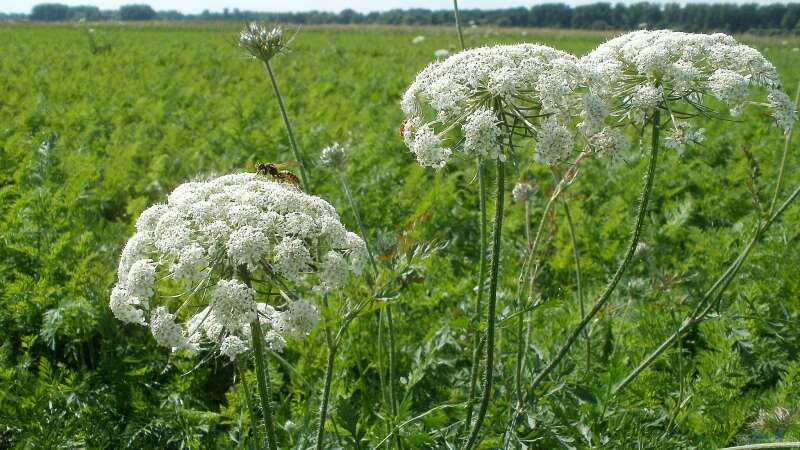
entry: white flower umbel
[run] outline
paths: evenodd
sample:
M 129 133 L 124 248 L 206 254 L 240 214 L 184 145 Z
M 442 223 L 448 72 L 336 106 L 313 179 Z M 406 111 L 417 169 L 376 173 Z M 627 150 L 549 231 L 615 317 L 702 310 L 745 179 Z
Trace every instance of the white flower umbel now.
M 340 143 L 335 143 L 322 149 L 320 155 L 320 159 L 323 165 L 333 168 L 341 169 L 344 165 L 346 157 L 346 152 L 344 147 Z
M 614 105 L 616 114 L 640 123 L 658 108 L 669 114 L 676 135 L 682 135 L 677 119 L 702 115 L 714 117 L 725 112 L 736 115 L 748 104 L 765 104 L 764 100 L 756 98 L 762 91 L 753 87 L 765 87 L 768 93 L 767 102 L 778 125 L 787 133 L 795 121 L 795 107 L 782 90 L 777 70 L 759 51 L 736 41 L 733 37 L 723 34 L 693 34 L 663 30 L 655 31 L 641 30 L 626 34 L 606 42 L 580 60 L 589 77 L 592 91 Z M 689 141 L 699 142 L 699 139 L 685 139 L 679 136 L 670 146 L 680 150 Z M 718 104 L 724 105 L 721 112 Z
M 452 155 L 460 153 L 469 156 L 503 160 L 506 156 L 504 152 L 513 133 L 515 144 L 526 138 L 537 139 L 542 122 L 553 123 L 560 126 L 570 125 L 580 112 L 581 97 L 576 90 L 584 84 L 584 76 L 577 59 L 569 54 L 542 45 L 520 44 L 494 46 L 467 50 L 433 63 L 420 72 L 402 97 L 401 106 L 406 116 L 403 132 L 405 143 L 414 154 L 421 165 L 437 168 L 444 166 Z M 561 158 L 547 158 L 548 165 Z M 559 156 L 570 153 L 570 148 L 565 152 L 559 151 Z M 551 153 L 553 149 L 549 147 L 544 153 Z
M 537 191 L 537 187 L 527 182 L 522 181 L 517 183 L 514 187 L 512 191 L 512 196 L 515 202 L 526 202 L 530 201 Z
M 304 193 L 290 184 L 279 183 L 254 173 L 242 173 L 182 184 L 170 194 L 167 204 L 156 205 L 143 212 L 136 223 L 136 232 L 127 243 L 120 259 L 117 284 L 111 292 L 109 306 L 118 320 L 150 327 L 157 343 L 174 350 L 185 349 L 192 351 L 207 348 L 231 358 L 246 350 L 250 335 L 250 323 L 259 317 L 268 345 L 275 350 L 286 345 L 282 332 L 288 337 L 306 336 L 319 319 L 315 307 L 305 300 L 282 300 L 273 306 L 257 302 L 257 291 L 248 284 L 251 275 L 267 290 L 284 293 L 267 300 L 284 299 L 291 293 L 308 292 L 328 293 L 343 287 L 351 273 L 360 273 L 366 260 L 366 245 L 359 236 L 346 230 L 334 208 L 322 199 Z

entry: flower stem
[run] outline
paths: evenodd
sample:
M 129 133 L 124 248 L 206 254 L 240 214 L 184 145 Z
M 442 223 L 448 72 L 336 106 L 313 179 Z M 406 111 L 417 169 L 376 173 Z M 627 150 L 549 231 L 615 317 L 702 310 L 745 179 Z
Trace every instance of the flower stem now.
M 453 0 L 454 10 L 454 16 L 461 49 L 462 50 L 466 49 L 462 30 L 461 21 L 460 15 L 458 7 L 458 0 Z
M 250 323 L 251 331 L 251 338 L 255 360 L 259 394 L 261 399 L 264 420 L 267 433 L 267 450 L 274 450 L 278 449 L 272 414 L 271 399 L 271 390 L 269 377 L 268 366 L 264 353 L 263 333 L 258 318 Z
M 782 188 L 786 163 L 792 137 L 793 129 L 792 127 L 786 134 L 784 144 L 783 152 L 779 169 L 779 171 L 772 199 L 770 205 L 769 211 L 772 212 L 776 205 L 778 197 Z M 800 104 L 800 84 L 799 82 L 794 103 L 796 109 Z
M 325 338 L 328 349 L 327 362 L 325 372 L 325 378 L 320 407 L 318 428 L 317 430 L 316 449 L 320 450 L 323 448 L 325 428 L 329 398 L 337 346 L 333 341 L 326 317 L 326 323 L 324 328 L 325 334 Z M 323 295 L 323 303 L 327 313 L 328 307 L 327 295 Z
M 390 406 L 393 418 L 392 421 L 392 426 L 394 426 L 396 422 L 398 414 L 398 408 L 397 401 L 394 389 L 395 381 L 395 366 L 396 362 L 395 349 L 395 339 L 393 319 L 391 305 L 387 305 L 386 311 L 389 347 L 389 360 L 388 389 Z M 398 448 L 402 449 L 403 447 L 402 441 L 400 435 L 396 433 L 395 437 Z
M 732 280 L 756 243 L 760 238 L 800 194 L 800 185 L 772 216 L 765 222 L 759 226 L 751 239 L 739 255 L 716 281 L 700 300 L 696 309 L 690 316 L 686 318 L 678 330 L 666 339 L 654 350 L 614 388 L 614 394 L 618 393 L 628 385 L 643 371 L 649 366 L 688 330 L 701 322 L 710 312 Z M 711 299 L 716 291 L 716 295 Z
M 562 204 L 569 227 L 570 238 L 573 251 L 573 256 L 575 268 L 576 282 L 576 294 L 578 298 L 581 319 L 585 318 L 585 311 L 584 298 L 582 290 L 582 275 L 580 263 L 580 250 L 578 246 L 576 231 L 567 201 L 562 198 Z M 591 368 L 591 338 L 589 334 L 588 326 L 584 333 L 584 337 L 586 341 L 586 355 L 587 373 Z
M 652 188 L 656 170 L 658 150 L 659 149 L 660 112 L 657 108 L 652 118 L 652 139 L 649 163 L 642 192 L 636 221 L 629 246 L 624 258 L 614 275 L 591 309 L 574 329 L 563 346 L 551 361 L 533 380 L 530 387 L 532 389 L 536 388 L 544 379 L 559 363 L 564 357 L 592 319 L 603 307 L 610 297 L 631 261 L 638 243 L 646 212 Z
M 260 432 L 258 431 L 255 406 L 245 377 L 245 369 L 244 367 L 245 361 L 238 358 L 235 364 L 238 375 L 245 394 L 246 404 L 251 416 L 251 426 L 255 442 L 261 442 Z
M 263 62 L 266 72 L 268 73 L 273 89 L 276 96 L 282 117 L 292 148 L 295 159 L 300 163 L 299 169 L 300 171 L 302 187 L 304 191 L 311 192 L 310 185 L 305 164 L 294 135 L 293 129 L 286 111 L 284 100 L 282 96 L 275 76 L 269 61 Z
M 493 384 L 494 355 L 495 343 L 496 298 L 500 257 L 503 214 L 504 192 L 504 163 L 498 159 L 496 163 L 496 189 L 494 227 L 493 231 L 492 254 L 487 317 L 486 344 L 483 391 L 479 410 L 465 449 L 470 450 L 478 443 L 478 436 L 489 405 Z
M 479 237 L 480 241 L 479 262 L 479 270 L 477 288 L 477 295 L 474 315 L 472 320 L 473 336 L 473 351 L 471 363 L 469 394 L 467 403 L 465 425 L 468 429 L 471 426 L 474 403 L 474 399 L 476 395 L 478 375 L 480 370 L 479 364 L 480 358 L 480 343 L 481 339 L 479 325 L 482 313 L 482 307 L 483 295 L 485 290 L 487 239 L 486 185 L 485 178 L 485 170 L 483 161 L 479 158 L 477 168 L 478 172 L 479 188 L 479 199 L 480 221 Z
M 341 187 L 347 198 L 349 203 L 361 236 L 365 241 L 369 261 L 376 277 L 378 269 L 367 237 L 366 230 L 364 226 L 354 198 L 344 177 L 340 172 L 339 174 L 339 179 Z

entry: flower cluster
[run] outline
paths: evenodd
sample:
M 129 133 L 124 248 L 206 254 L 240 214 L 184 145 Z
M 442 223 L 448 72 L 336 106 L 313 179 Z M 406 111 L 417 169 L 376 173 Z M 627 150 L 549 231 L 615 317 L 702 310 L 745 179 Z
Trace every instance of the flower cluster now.
M 537 186 L 534 185 L 525 181 L 519 181 L 514 187 L 512 191 L 512 196 L 515 202 L 527 202 L 531 200 L 538 190 Z
M 574 133 L 567 128 L 580 109 L 581 99 L 577 89 L 583 84 L 584 75 L 577 59 L 569 54 L 542 45 L 521 44 L 484 47 L 461 52 L 441 61 L 434 62 L 419 73 L 404 95 L 401 106 L 406 116 L 403 132 L 405 142 L 421 165 L 437 168 L 444 166 L 455 151 L 472 156 L 504 159 L 505 155 L 501 150 L 514 132 L 536 139 L 537 160 L 547 164 L 563 161 L 573 148 Z M 591 119 L 604 122 L 603 117 Z
M 608 41 L 581 59 L 593 92 L 612 103 L 617 99 L 618 111 L 639 124 L 656 108 L 664 109 L 669 113 L 677 137 L 671 141 L 674 148 L 682 149 L 687 141 L 701 142 L 703 137 L 691 133 L 677 118 L 714 114 L 715 103 L 709 103 L 709 98 L 715 98 L 733 115 L 737 115 L 750 99 L 752 86 L 766 87 L 768 91 L 768 103 L 779 126 L 787 133 L 795 121 L 795 108 L 788 96 L 782 91 L 778 75 L 774 66 L 757 50 L 737 42 L 733 37 L 723 34 L 692 34 L 666 30 L 652 31 L 642 30 L 629 33 Z
M 268 62 L 274 56 L 284 51 L 286 44 L 284 38 L 283 31 L 280 27 L 276 27 L 271 30 L 259 23 L 250 23 L 240 32 L 239 43 L 254 59 L 258 59 L 264 62 Z
M 333 168 L 343 168 L 346 157 L 346 152 L 344 147 L 340 143 L 335 143 L 322 149 L 320 155 L 320 159 L 323 165 Z
M 319 318 L 319 312 L 313 304 L 297 299 L 274 307 L 256 301 L 256 292 L 248 283 L 250 275 L 258 276 L 267 286 L 285 290 L 289 285 L 299 290 L 309 288 L 328 293 L 341 287 L 351 273 L 361 272 L 367 257 L 364 240 L 344 228 L 334 208 L 324 200 L 304 193 L 288 184 L 274 182 L 252 172 L 224 176 L 210 180 L 184 183 L 171 193 L 166 204 L 152 206 L 141 214 L 136 224 L 136 232 L 128 241 L 120 258 L 117 284 L 111 292 L 110 307 L 116 317 L 125 322 L 149 326 L 157 342 L 166 347 L 195 351 L 209 343 L 222 354 L 232 356 L 244 350 L 250 333 L 249 324 L 258 318 L 264 325 L 267 340 L 273 348 L 280 349 L 285 345 L 283 336 L 300 337 L 308 333 Z M 162 297 L 157 294 L 173 289 L 183 293 Z

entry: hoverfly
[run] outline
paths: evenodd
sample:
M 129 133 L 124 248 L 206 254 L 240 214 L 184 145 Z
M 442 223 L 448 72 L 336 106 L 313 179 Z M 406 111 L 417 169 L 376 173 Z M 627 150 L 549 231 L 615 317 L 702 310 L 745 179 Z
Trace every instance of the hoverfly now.
M 295 174 L 285 169 L 292 167 L 299 167 L 302 165 L 297 161 L 287 161 L 289 162 L 278 163 L 258 162 L 252 163 L 256 171 L 260 175 L 270 177 L 276 181 L 290 184 L 296 187 L 300 187 L 300 180 Z

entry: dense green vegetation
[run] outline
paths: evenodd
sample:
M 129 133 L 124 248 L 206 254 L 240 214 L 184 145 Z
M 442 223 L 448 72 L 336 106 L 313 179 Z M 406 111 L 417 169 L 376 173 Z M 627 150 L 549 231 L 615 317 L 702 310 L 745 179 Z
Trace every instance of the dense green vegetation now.
M 276 104 L 261 67 L 236 48 L 236 27 L 136 26 L 83 27 L 5 26 L 0 33 L 0 269 L 0 448 L 254 448 L 244 392 L 227 358 L 200 361 L 156 347 L 148 329 L 118 322 L 107 308 L 118 257 L 139 213 L 185 180 L 246 169 L 247 162 L 293 160 Z M 707 129 L 708 141 L 683 153 L 663 151 L 642 238 L 648 249 L 639 253 L 605 309 L 589 327 L 589 345 L 580 341 L 541 389 L 529 393 L 530 406 L 517 432 L 534 448 L 713 448 L 740 443 L 800 439 L 800 303 L 799 205 L 792 205 L 756 246 L 709 320 L 697 326 L 618 395 L 610 390 L 650 351 L 677 328 L 705 291 L 743 248 L 762 207 L 770 202 L 783 148 L 783 137 L 765 113 L 751 108 L 733 122 L 715 122 Z M 469 376 L 472 341 L 470 329 L 478 255 L 477 187 L 474 165 L 463 162 L 435 172 L 417 166 L 398 133 L 401 94 L 438 48 L 456 49 L 459 41 L 451 29 L 303 28 L 291 43 L 292 51 L 273 62 L 316 193 L 335 205 L 350 229 L 357 229 L 335 174 L 316 163 L 319 149 L 336 141 L 348 146 L 347 176 L 381 265 L 388 267 L 412 241 L 429 249 L 403 273 L 402 284 L 359 316 L 344 335 L 336 362 L 328 423 L 328 448 L 373 448 L 387 437 L 391 424 L 409 421 L 389 443 L 408 449 L 457 446 Z M 566 194 L 577 229 L 585 295 L 589 301 L 600 292 L 625 250 L 645 164 L 636 145 L 618 161 L 594 160 L 583 165 L 578 179 Z M 562 209 L 557 207 L 545 230 L 545 259 L 536 287 L 541 303 L 533 312 L 532 335 L 525 372 L 529 380 L 548 362 L 580 317 L 568 226 Z M 326 355 L 322 325 L 306 341 L 290 341 L 284 354 L 270 358 L 279 438 L 286 448 L 312 445 Z M 525 243 L 523 207 L 508 201 L 501 267 L 496 393 L 486 421 L 483 448 L 498 448 L 511 410 L 517 336 L 510 317 L 516 309 L 517 276 Z M 502 32 L 469 29 L 466 45 L 519 41 L 542 42 L 579 55 L 595 48 L 608 34 L 561 31 Z M 800 78 L 796 68 L 800 41 L 743 37 L 775 63 L 792 95 Z M 529 149 L 521 148 L 519 160 L 507 170 L 508 185 L 526 177 L 540 186 L 531 211 L 536 222 L 554 181 L 548 170 L 533 164 Z M 396 364 L 393 385 L 399 404 L 396 418 L 380 386 L 387 374 L 387 329 L 378 322 L 378 311 L 389 302 L 393 305 Z M 783 198 L 800 183 L 797 144 L 788 158 Z M 336 305 L 371 294 L 356 284 L 331 301 Z M 419 33 L 428 36 L 422 44 L 410 44 Z

